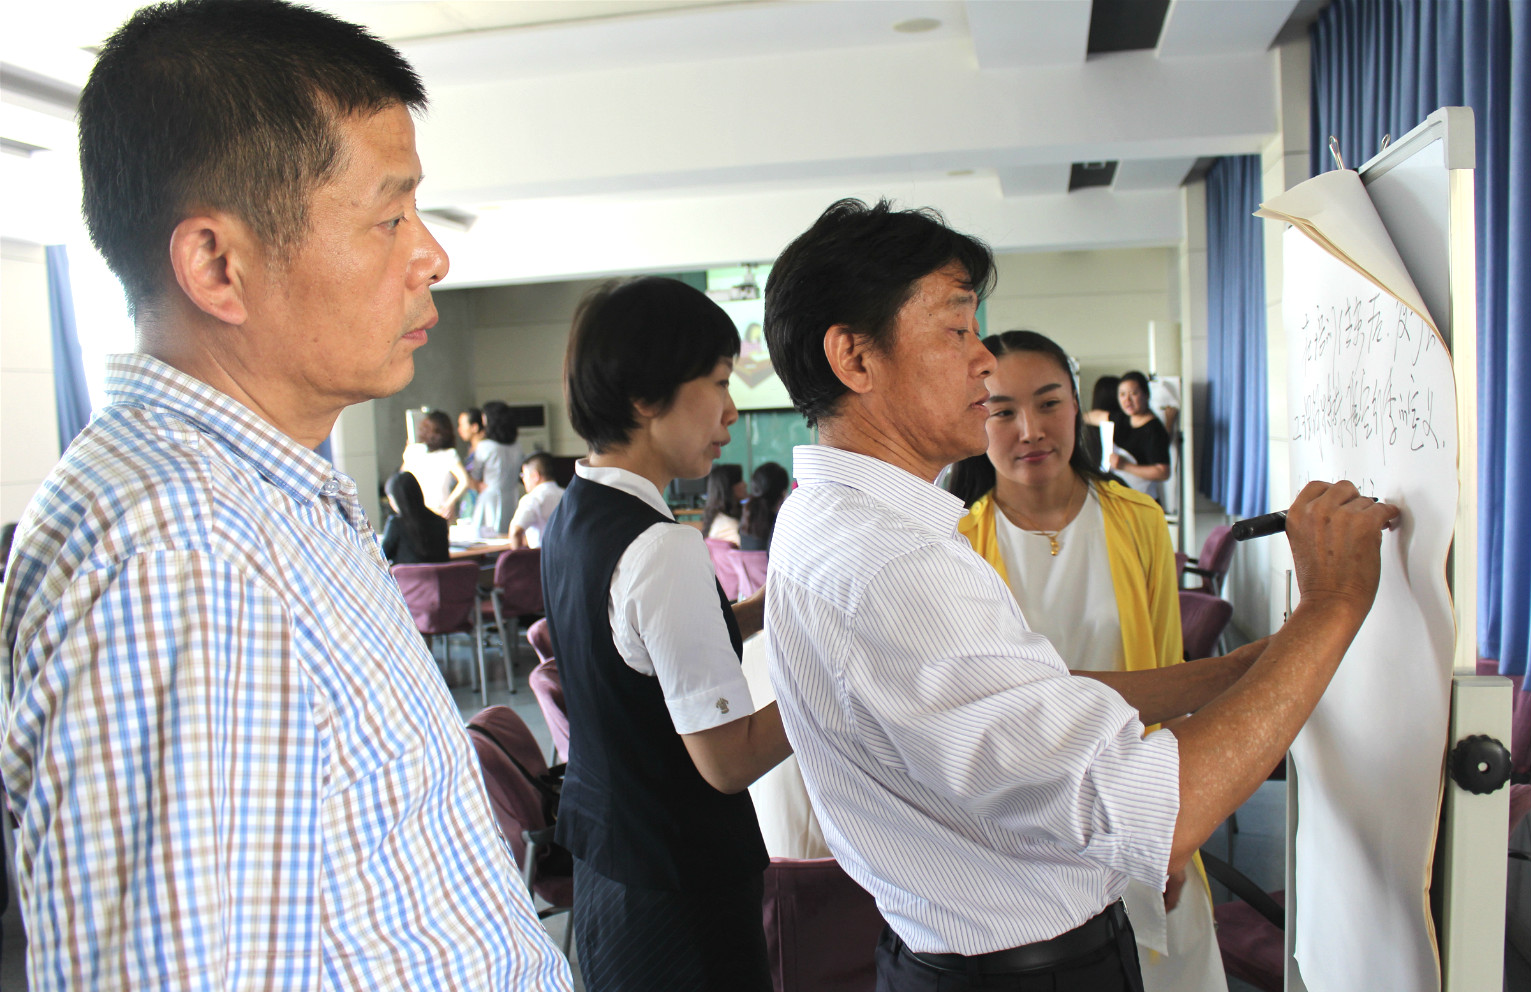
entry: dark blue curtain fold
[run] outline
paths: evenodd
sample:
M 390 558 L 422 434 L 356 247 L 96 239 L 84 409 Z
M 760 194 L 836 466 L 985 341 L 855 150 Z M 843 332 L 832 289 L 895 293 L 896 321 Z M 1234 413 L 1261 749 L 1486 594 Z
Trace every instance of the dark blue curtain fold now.
M 1526 0 L 1335 0 L 1312 26 L 1312 149 L 1314 173 L 1334 167 L 1326 149 L 1329 135 L 1337 137 L 1352 168 L 1374 154 L 1384 134 L 1399 137 L 1442 105 L 1472 106 L 1476 125 L 1476 205 L 1479 384 L 1479 653 L 1498 660 L 1504 674 L 1525 674 L 1531 659 L 1531 417 L 1510 408 L 1510 385 L 1531 383 L 1531 4 Z
M 46 247 L 46 261 L 56 413 L 61 454 L 89 421 L 91 406 L 76 328 L 75 314 L 65 245 Z
M 1206 176 L 1208 280 L 1208 377 L 1206 411 L 1199 442 L 1198 489 L 1233 515 L 1247 517 L 1267 512 L 1269 443 L 1268 425 L 1265 279 L 1263 251 L 1263 222 L 1252 215 L 1261 201 L 1262 180 L 1259 155 L 1221 158 Z

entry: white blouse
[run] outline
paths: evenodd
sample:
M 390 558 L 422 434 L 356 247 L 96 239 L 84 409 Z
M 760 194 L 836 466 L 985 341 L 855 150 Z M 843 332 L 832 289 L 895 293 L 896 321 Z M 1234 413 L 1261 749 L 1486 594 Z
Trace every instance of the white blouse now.
M 672 519 L 645 529 L 623 552 L 612 575 L 608 611 L 615 646 L 630 669 L 658 678 L 676 731 L 681 734 L 695 733 L 731 722 L 754 713 L 748 685 L 728 635 L 710 555 L 697 528 L 676 523 L 658 489 L 648 479 L 621 468 L 591 466 L 582 458 L 575 466 L 580 477 L 633 495 Z
M 1025 530 L 1011 523 L 999 507 L 995 506 L 996 530 L 1000 553 L 1008 574 L 1010 588 L 1030 628 L 1047 637 L 1072 671 L 1118 671 L 1126 669 L 1119 614 L 1109 562 L 1103 516 L 1099 501 L 1092 486 L 1079 515 L 1057 534 L 1058 556 L 1051 556 L 1049 538 L 1038 532 Z

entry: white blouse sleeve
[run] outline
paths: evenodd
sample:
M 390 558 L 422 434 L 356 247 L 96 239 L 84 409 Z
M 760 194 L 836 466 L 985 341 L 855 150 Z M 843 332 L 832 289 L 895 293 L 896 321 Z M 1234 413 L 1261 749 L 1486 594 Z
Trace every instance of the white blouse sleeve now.
M 615 646 L 630 668 L 658 678 L 677 733 L 686 734 L 707 730 L 752 714 L 754 708 L 738 656 L 734 653 L 723 614 L 710 556 L 697 529 L 673 523 L 656 523 L 635 539 L 619 560 L 612 577 L 609 613 Z

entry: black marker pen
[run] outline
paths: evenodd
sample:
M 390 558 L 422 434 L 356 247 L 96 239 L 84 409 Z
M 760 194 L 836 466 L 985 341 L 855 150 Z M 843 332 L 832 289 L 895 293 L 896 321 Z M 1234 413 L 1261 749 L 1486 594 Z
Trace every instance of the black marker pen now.
M 1240 520 L 1231 525 L 1230 534 L 1237 542 L 1284 532 L 1286 527 L 1287 510 L 1282 510 L 1250 518 Z M 1368 497 L 1374 502 L 1379 502 L 1377 497 Z

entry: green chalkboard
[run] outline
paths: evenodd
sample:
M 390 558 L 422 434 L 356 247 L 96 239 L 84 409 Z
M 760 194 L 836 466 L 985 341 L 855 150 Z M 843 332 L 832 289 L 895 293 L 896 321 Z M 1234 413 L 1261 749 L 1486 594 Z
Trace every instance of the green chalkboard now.
M 742 413 L 739 421 L 730 428 L 731 441 L 723 450 L 719 462 L 743 465 L 746 481 L 758 465 L 771 460 L 792 471 L 792 446 L 817 442 L 817 431 L 808 427 L 801 415 L 791 410 L 772 410 Z

